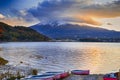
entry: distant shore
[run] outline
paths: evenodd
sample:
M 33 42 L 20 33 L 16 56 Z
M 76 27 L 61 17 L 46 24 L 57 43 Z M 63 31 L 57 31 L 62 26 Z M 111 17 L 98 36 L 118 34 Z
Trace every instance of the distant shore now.
M 87 43 L 92 42 L 95 43 L 93 42 L 104 43 L 120 43 L 120 41 L 79 41 L 67 40 L 69 41 L 63 40 L 51 40 L 47 41 L 0 41 L 0 43 L 4 43 L 7 42 L 5 43 L 10 42 L 89 42 Z

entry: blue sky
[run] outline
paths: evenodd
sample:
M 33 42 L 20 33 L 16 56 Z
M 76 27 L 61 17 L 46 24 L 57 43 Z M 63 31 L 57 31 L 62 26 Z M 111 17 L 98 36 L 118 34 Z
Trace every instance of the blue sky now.
M 29 8 L 38 4 L 38 2 L 41 2 L 43 0 L 0 0 L 0 7 L 5 8 L 11 7 L 18 8 Z M 20 5 L 21 5 L 21 6 L 20 7 Z
M 91 25 L 94 27 L 100 27 L 109 29 L 114 30 L 120 30 L 120 22 L 119 24 L 120 18 L 120 8 L 119 10 L 120 4 L 120 0 L 0 0 L 0 21 L 3 22 L 7 23 L 11 25 L 17 25 L 30 26 L 39 23 L 47 23 L 52 21 L 56 21 L 68 23 L 83 25 Z

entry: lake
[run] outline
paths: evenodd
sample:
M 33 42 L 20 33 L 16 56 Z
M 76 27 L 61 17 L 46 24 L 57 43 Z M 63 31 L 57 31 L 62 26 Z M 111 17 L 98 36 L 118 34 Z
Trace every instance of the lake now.
M 58 71 L 65 70 L 82 69 L 90 69 L 92 74 L 105 73 L 118 71 L 120 68 L 120 43 L 99 43 L 75 42 L 8 42 L 6 43 L 0 43 L 0 56 L 8 60 L 9 60 L 9 65 L 24 67 L 30 67 L 39 69 L 41 71 Z M 19 62 L 24 62 L 22 63 Z

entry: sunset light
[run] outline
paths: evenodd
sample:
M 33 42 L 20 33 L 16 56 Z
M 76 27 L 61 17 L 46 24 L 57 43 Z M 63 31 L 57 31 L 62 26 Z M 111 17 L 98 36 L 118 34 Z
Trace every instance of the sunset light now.
M 120 80 L 120 0 L 0 0 L 0 80 Z

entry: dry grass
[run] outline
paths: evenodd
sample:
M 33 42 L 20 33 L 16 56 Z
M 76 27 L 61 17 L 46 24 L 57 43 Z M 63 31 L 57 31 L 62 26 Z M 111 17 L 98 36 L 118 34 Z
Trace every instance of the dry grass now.
M 32 75 L 35 74 L 33 75 L 37 74 L 37 69 L 34 69 L 26 67 L 21 68 L 15 67 L 8 65 L 3 65 L 5 66 L 0 66 L 0 80 L 14 80 L 18 79 L 19 80 L 21 78 L 26 77 L 30 75 Z

